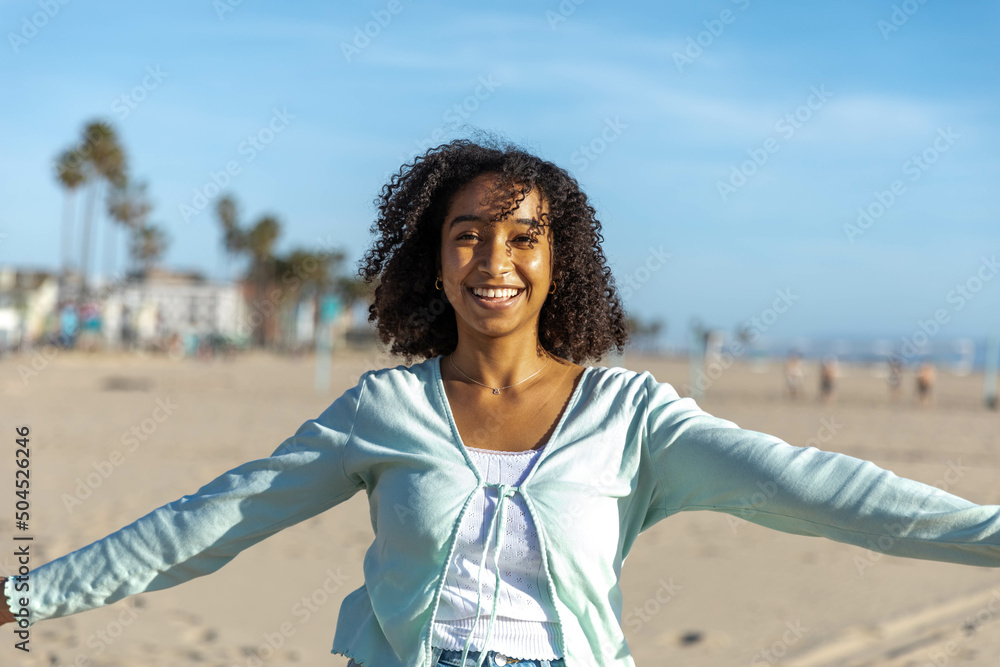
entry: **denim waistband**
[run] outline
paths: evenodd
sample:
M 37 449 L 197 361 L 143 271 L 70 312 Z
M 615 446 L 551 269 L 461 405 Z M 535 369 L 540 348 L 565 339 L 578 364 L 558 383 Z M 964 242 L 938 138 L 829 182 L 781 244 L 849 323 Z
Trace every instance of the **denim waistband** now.
M 505 665 L 516 665 L 520 667 L 565 667 L 564 659 L 560 658 L 552 660 L 540 659 L 522 659 L 512 658 L 496 651 L 490 650 L 486 652 L 486 656 L 482 663 L 482 667 L 501 667 Z M 433 667 L 461 667 L 461 662 L 462 651 L 434 647 L 433 652 L 433 658 L 432 663 Z M 479 662 L 480 652 L 470 650 L 467 655 L 466 666 L 473 667 Z

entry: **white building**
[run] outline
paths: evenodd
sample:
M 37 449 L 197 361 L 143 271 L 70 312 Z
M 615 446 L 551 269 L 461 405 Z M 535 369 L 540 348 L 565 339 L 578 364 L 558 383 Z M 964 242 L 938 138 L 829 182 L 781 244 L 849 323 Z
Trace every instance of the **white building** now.
M 0 350 L 21 346 L 22 341 L 32 344 L 45 332 L 48 317 L 54 311 L 58 296 L 58 281 L 55 275 L 44 271 L 17 270 L 10 268 L 0 268 Z
M 250 332 L 248 310 L 238 284 L 222 284 L 209 282 L 197 274 L 154 270 L 147 273 L 131 276 L 129 281 L 120 285 L 110 284 L 99 291 L 104 302 L 102 329 L 105 343 L 110 346 L 120 346 L 131 331 L 132 340 L 139 345 L 162 342 L 176 333 L 183 337 L 194 335 L 200 337 L 217 334 L 233 339 L 246 339 Z

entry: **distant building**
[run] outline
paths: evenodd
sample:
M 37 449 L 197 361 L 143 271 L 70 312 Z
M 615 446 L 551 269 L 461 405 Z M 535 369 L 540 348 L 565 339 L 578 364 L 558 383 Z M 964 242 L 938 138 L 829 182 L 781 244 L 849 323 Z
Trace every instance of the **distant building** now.
M 24 344 L 32 345 L 50 328 L 58 297 L 58 279 L 54 274 L 44 271 L 18 270 L 11 268 L 0 268 L 0 351 L 18 347 Z
M 105 288 L 102 330 L 105 343 L 114 348 L 122 344 L 144 346 L 151 343 L 161 343 L 172 335 L 205 337 L 213 333 L 233 339 L 247 338 L 250 331 L 248 313 L 239 285 L 212 283 L 196 272 L 173 272 L 159 269 L 130 274 L 127 281 L 120 285 L 111 284 Z
M 213 283 L 200 272 L 153 269 L 90 281 L 85 299 L 80 275 L 69 271 L 60 277 L 50 272 L 0 268 L 0 351 L 51 342 L 80 349 L 171 349 L 191 353 L 208 337 L 220 337 L 238 345 L 249 343 L 256 332 L 261 343 L 303 350 L 315 346 L 321 312 L 314 295 L 268 291 L 257 298 L 254 286 L 247 282 Z M 342 339 L 351 321 L 350 313 L 337 308 L 333 328 L 323 333 Z

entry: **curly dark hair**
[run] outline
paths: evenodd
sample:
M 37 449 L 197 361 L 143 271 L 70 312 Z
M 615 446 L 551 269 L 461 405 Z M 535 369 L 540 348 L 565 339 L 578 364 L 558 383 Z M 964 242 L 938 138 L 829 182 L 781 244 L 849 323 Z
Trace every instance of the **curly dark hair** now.
M 546 221 L 552 230 L 553 280 L 557 282 L 557 292 L 548 295 L 539 317 L 539 342 L 545 350 L 578 363 L 600 358 L 613 347 L 622 352 L 629 336 L 626 317 L 602 248 L 601 225 L 577 181 L 561 168 L 514 145 L 491 138 L 474 142 L 463 138 L 431 149 L 399 168 L 374 201 L 380 213 L 370 229 L 377 238 L 359 263 L 358 275 L 368 284 L 375 283 L 374 299 L 369 308 L 369 321 L 375 322 L 380 342 L 389 346 L 389 352 L 410 361 L 453 352 L 459 339 L 454 309 L 434 286 L 440 261 L 442 223 L 454 193 L 480 174 L 496 173 L 500 184 L 508 189 L 509 208 L 499 214 L 500 219 L 514 211 L 533 188 L 538 187 L 550 210 Z

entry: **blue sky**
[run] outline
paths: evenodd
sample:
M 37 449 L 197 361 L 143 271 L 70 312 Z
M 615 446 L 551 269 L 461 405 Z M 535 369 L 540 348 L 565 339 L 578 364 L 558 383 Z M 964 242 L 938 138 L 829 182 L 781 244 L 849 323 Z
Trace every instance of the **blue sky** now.
M 391 173 L 422 146 L 469 134 L 460 123 L 495 131 L 571 171 L 589 195 L 604 226 L 605 249 L 631 314 L 665 320 L 670 339 L 678 342 L 692 317 L 728 331 L 763 315 L 762 336 L 780 338 L 827 335 L 907 337 L 940 313 L 938 339 L 1000 330 L 1000 275 L 991 258 L 1000 255 L 1000 222 L 995 183 L 1000 175 L 998 4 L 987 2 L 765 2 L 746 0 L 696 3 L 524 2 L 481 3 L 386 1 L 345 3 L 208 0 L 156 4 L 6 1 L 0 8 L 0 90 L 0 265 L 55 268 L 64 198 L 53 177 L 52 158 L 79 138 L 84 122 L 99 116 L 113 121 L 124 140 L 134 179 L 146 181 L 156 207 L 152 216 L 172 237 L 165 265 L 221 274 L 219 227 L 210 210 L 183 213 L 222 171 L 235 164 L 227 190 L 237 198 L 246 223 L 273 212 L 284 222 L 278 248 L 339 246 L 354 264 L 368 245 L 376 193 Z M 780 290 L 793 297 L 777 317 L 768 317 Z M 97 267 L 103 268 L 104 238 L 96 239 Z

